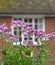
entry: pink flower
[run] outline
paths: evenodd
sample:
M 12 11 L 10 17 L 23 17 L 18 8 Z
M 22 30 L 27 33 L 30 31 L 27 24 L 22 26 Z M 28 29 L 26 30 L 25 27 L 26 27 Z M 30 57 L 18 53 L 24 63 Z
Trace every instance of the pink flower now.
M 28 26 L 24 28 L 22 28 L 22 33 L 26 34 L 25 33 L 33 34 L 34 32 L 34 30 L 32 26 Z
M 34 43 L 31 41 L 24 40 L 22 43 L 22 47 L 23 46 L 27 47 L 29 45 L 34 46 Z
M 11 23 L 11 27 L 14 27 L 12 26 L 17 27 L 21 27 L 25 26 L 25 22 L 21 20 L 13 20 Z
M 0 33 L 4 33 L 3 34 L 8 32 L 8 29 L 5 22 L 4 24 L 0 25 Z
M 40 30 L 41 31 L 36 31 L 35 33 L 35 37 L 39 38 L 45 35 L 45 33 L 44 32 Z
M 50 33 L 52 34 L 52 37 L 54 41 L 55 39 L 55 32 Z
M 27 47 L 28 43 L 28 41 L 24 40 L 22 44 L 21 42 L 21 45 Z
M 9 33 L 9 38 L 13 41 L 17 41 L 18 39 L 18 37 L 10 32 Z
M 47 40 L 51 39 L 55 40 L 55 32 L 53 32 L 45 35 L 46 39 Z

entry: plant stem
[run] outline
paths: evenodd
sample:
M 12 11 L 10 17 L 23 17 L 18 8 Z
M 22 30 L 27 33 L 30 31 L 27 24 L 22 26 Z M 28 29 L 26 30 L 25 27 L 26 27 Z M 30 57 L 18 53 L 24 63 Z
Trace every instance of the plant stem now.
M 4 34 L 2 34 L 2 50 L 4 47 Z
M 19 27 L 18 31 L 19 29 L 18 33 L 20 45 L 21 45 L 21 27 Z

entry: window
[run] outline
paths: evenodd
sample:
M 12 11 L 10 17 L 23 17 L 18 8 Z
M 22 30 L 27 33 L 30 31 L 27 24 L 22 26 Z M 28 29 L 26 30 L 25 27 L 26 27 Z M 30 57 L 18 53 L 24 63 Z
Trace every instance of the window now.
M 27 25 L 32 26 L 33 26 L 34 30 L 36 31 L 41 30 L 45 31 L 45 26 L 44 19 L 42 18 L 22 18 L 24 19 L 18 18 L 20 19 L 13 19 L 16 20 L 21 20 L 25 21 Z M 21 33 L 22 41 L 23 43 L 23 40 L 28 40 L 28 36 L 25 34 L 26 35 L 22 34 Z M 34 35 L 29 38 L 36 44 L 37 39 L 36 39 Z M 18 28 L 13 28 L 13 32 L 16 36 L 18 31 L 17 29 Z M 17 44 L 18 45 L 19 45 L 18 41 Z M 14 42 L 14 44 L 15 44 L 15 43 Z

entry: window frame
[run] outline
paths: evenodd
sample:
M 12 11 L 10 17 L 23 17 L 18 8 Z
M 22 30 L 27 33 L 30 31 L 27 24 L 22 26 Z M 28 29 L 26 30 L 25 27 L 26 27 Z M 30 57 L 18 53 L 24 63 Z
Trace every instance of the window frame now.
M 42 19 L 43 24 L 42 22 L 43 26 L 43 30 L 45 33 L 45 18 L 44 17 L 38 18 L 34 18 L 36 17 L 32 18 L 31 17 L 32 21 L 33 28 L 35 28 L 34 20 L 37 19 L 38 21 L 38 27 L 40 25 L 39 20 L 40 19 Z M 35 44 L 36 44 L 35 40 L 35 36 L 33 34 L 33 39 L 32 39 Z M 22 40 L 21 44 L 23 41 L 24 39 L 24 35 L 22 34 L 21 33 Z M 11 31 L 14 35 L 14 27 L 13 28 L 12 26 Z M 24 19 L 29 19 L 31 18 L 26 17 L 28 18 L 22 18 L 21 16 L 21 18 L 24 22 Z M 18 42 L 17 41 L 17 45 L 19 45 L 21 43 Z M 15 18 L 12 18 L 12 22 L 13 21 Z M 17 18 L 18 20 L 19 18 L 20 17 Z M 15 45 L 16 45 L 16 44 L 12 44 Z M 41 44 L 40 43 L 40 45 L 41 45 Z

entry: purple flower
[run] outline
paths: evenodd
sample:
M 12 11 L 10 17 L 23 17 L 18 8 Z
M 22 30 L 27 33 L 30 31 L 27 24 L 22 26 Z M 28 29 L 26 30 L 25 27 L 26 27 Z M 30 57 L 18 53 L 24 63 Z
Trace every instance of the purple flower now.
M 21 45 L 27 47 L 29 45 L 34 46 L 34 43 L 31 41 L 24 40 L 21 44 L 23 44 Z
M 12 26 L 17 27 L 21 27 L 25 26 L 25 22 L 21 20 L 13 20 L 11 23 L 11 27 L 14 27 Z
M 41 31 L 36 31 L 35 33 L 35 37 L 38 37 L 36 38 L 44 36 L 46 34 L 44 32 L 40 30 Z
M 52 37 L 54 41 L 55 39 L 55 32 L 52 32 Z
M 55 32 L 52 32 L 51 35 L 52 35 L 52 39 L 55 40 Z
M 18 39 L 18 37 L 10 32 L 9 33 L 9 38 L 13 41 L 17 41 Z
M 29 41 L 25 40 L 21 43 L 23 47 L 24 46 L 27 47 L 28 43 L 28 42 Z
M 28 26 L 24 28 L 22 28 L 22 31 L 25 35 L 25 33 L 32 34 L 34 33 L 34 30 L 32 26 Z
M 53 32 L 45 35 L 46 39 L 47 40 L 51 39 L 55 40 L 55 32 Z
M 4 24 L 0 25 L 0 33 L 4 33 L 3 34 L 8 32 L 8 29 L 5 22 Z

